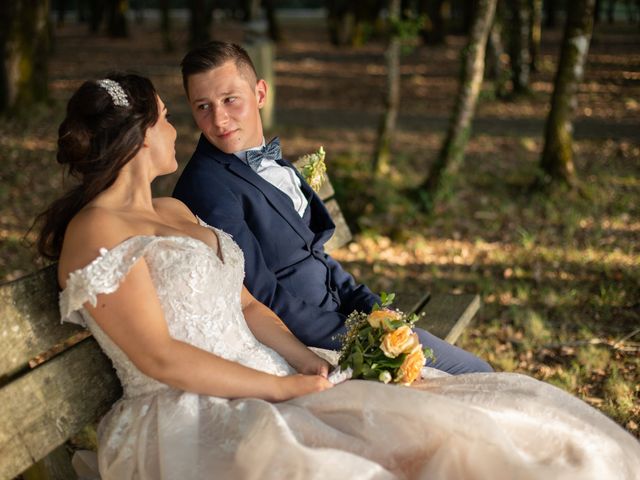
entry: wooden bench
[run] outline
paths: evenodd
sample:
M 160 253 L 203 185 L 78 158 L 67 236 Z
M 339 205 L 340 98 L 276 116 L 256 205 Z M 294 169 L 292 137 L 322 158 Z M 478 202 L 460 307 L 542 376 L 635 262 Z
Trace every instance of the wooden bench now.
M 87 331 L 73 324 L 60 324 L 55 264 L 29 275 L 0 286 L 0 316 L 2 323 L 0 330 L 0 480 L 13 478 L 22 472 L 25 480 L 33 479 L 68 480 L 76 478 L 65 442 L 85 426 L 96 422 L 121 395 L 121 387 L 110 362 Z M 453 344 L 479 308 L 480 303 L 477 295 L 426 294 L 419 298 L 402 298 L 401 291 L 398 295 L 403 310 L 427 313 L 419 325 Z M 351 234 L 337 203 L 331 184 L 327 181 L 319 192 L 337 224 L 336 233 L 327 246 L 328 251 L 342 246 L 351 240 Z

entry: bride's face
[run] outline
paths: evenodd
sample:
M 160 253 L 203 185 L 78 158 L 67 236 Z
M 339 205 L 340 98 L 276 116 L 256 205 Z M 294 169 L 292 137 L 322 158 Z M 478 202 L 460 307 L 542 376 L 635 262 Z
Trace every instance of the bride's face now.
M 167 109 L 159 95 L 157 98 L 158 112 L 158 121 L 151 127 L 147 131 L 145 137 L 145 145 L 149 147 L 152 164 L 156 167 L 157 175 L 162 175 L 174 172 L 177 168 L 175 145 L 177 134 L 176 130 L 169 121 Z

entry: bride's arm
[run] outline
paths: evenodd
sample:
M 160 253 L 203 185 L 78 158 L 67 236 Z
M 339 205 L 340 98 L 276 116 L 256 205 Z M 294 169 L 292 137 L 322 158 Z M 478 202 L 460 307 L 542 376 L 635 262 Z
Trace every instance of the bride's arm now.
M 296 338 L 278 316 L 270 309 L 254 298 L 248 290 L 243 285 L 241 297 L 243 312 L 246 321 L 252 332 L 259 341 L 275 350 L 286 359 L 288 363 L 301 373 L 306 374 L 315 374 L 327 377 L 330 365 L 310 350 Z
M 225 398 L 254 397 L 274 401 L 280 401 L 329 388 L 331 384 L 319 375 L 297 375 L 281 377 L 261 372 L 224 359 L 187 343 L 174 339 L 170 336 L 161 306 L 143 257 L 132 268 L 115 293 L 98 295 L 96 308 L 86 303 L 85 306 L 102 329 L 128 357 L 141 372 L 161 382 L 182 390 Z

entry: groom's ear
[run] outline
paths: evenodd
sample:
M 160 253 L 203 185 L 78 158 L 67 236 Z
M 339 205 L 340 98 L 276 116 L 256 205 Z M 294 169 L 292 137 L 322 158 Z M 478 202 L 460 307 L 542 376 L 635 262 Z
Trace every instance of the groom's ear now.
M 256 97 L 259 110 L 265 105 L 268 90 L 268 86 L 264 78 L 257 81 L 255 89 Z

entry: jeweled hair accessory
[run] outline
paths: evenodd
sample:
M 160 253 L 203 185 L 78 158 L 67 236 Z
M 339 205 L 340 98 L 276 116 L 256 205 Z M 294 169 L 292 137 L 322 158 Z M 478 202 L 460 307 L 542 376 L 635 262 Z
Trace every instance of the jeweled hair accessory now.
M 126 94 L 123 89 L 116 81 L 109 79 L 102 79 L 97 81 L 97 84 L 106 90 L 112 98 L 114 105 L 119 106 L 128 106 L 130 105 Z

